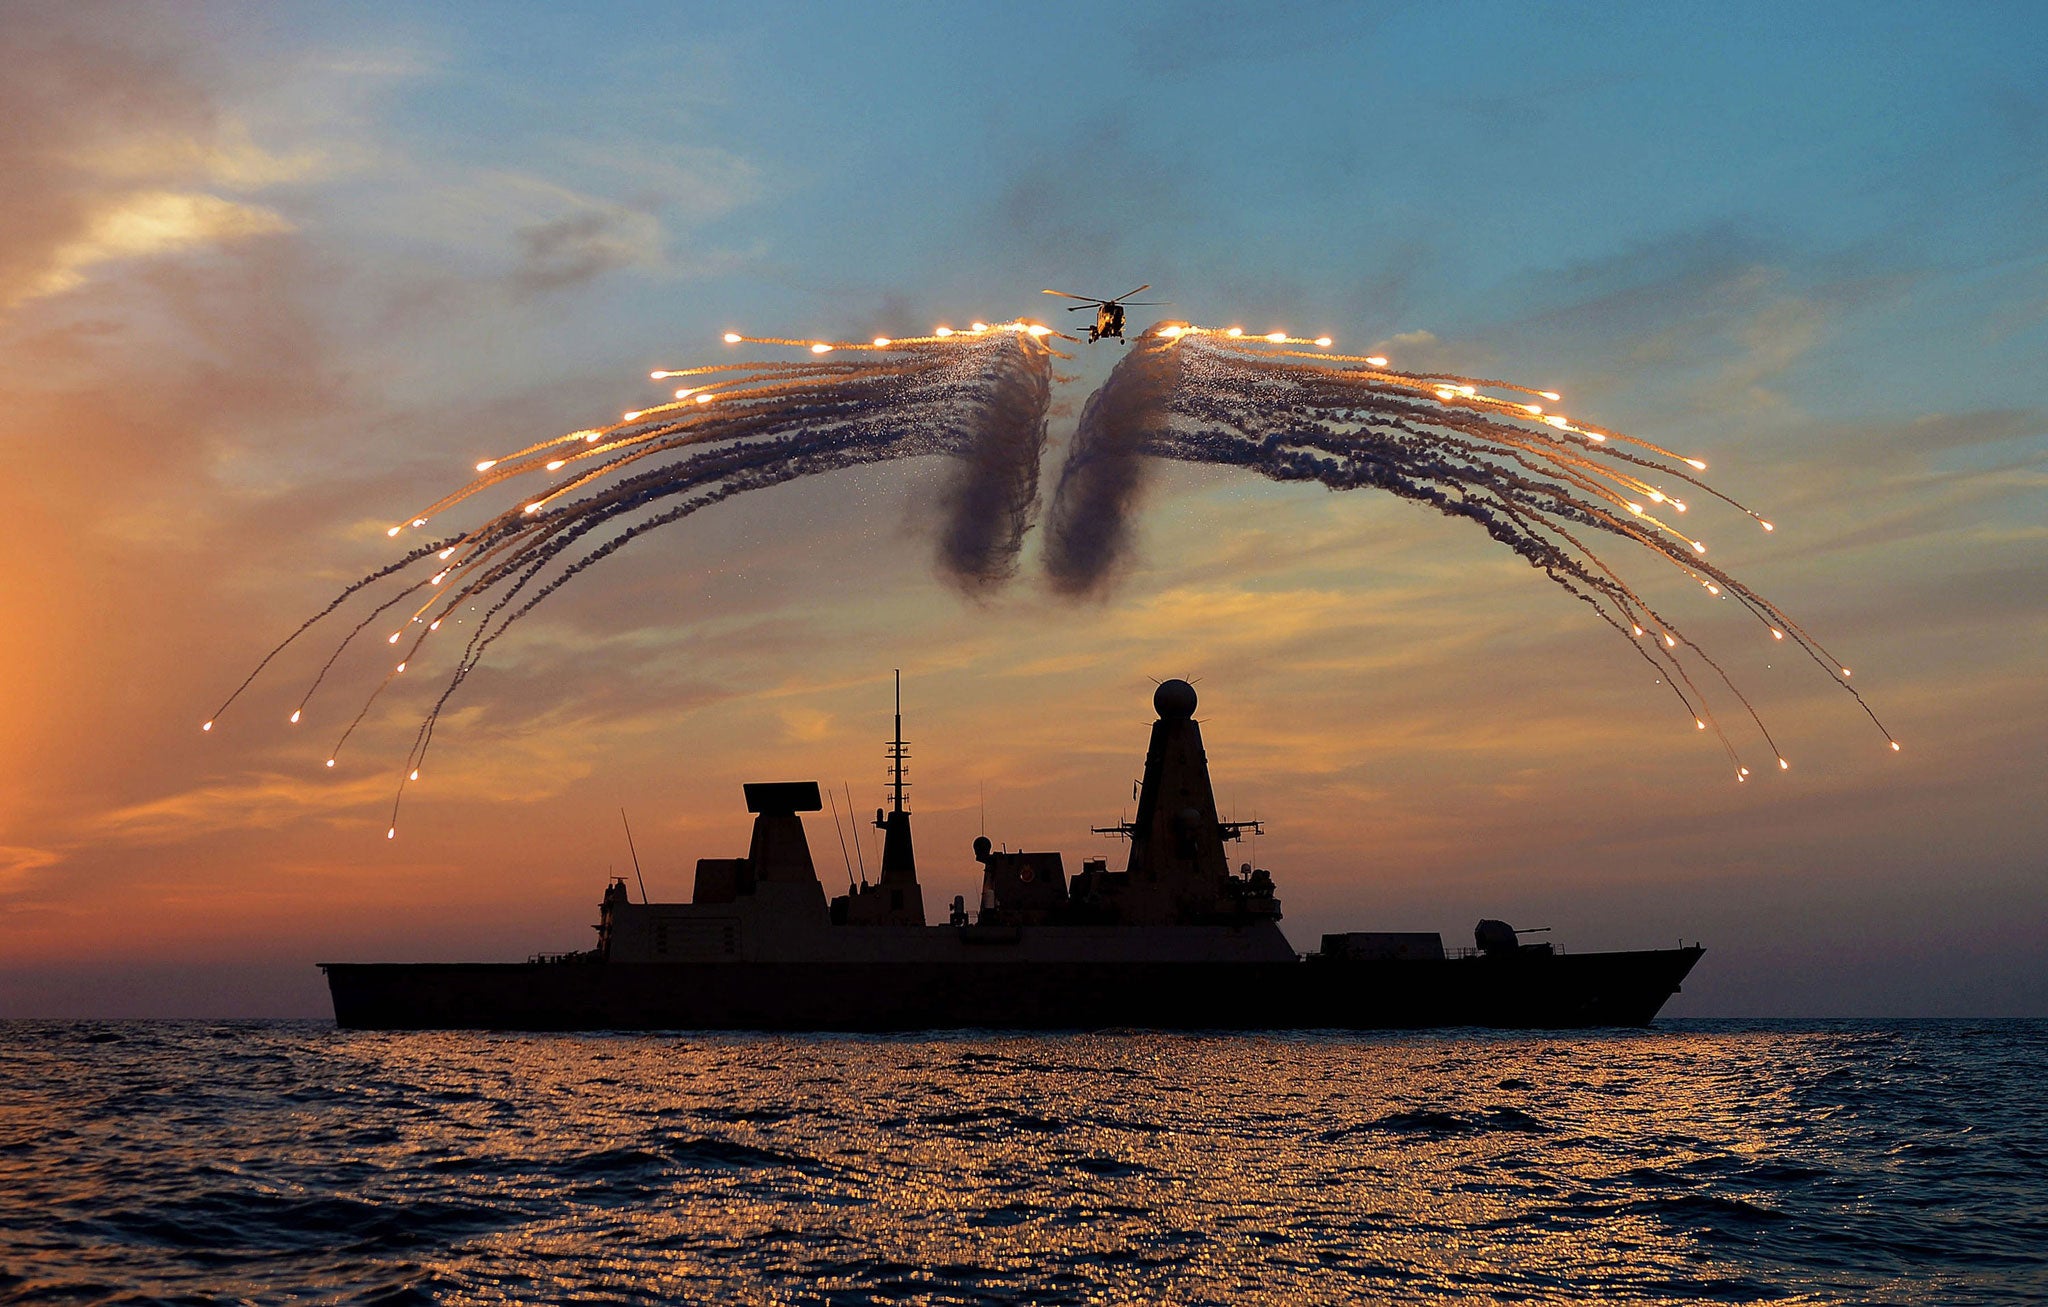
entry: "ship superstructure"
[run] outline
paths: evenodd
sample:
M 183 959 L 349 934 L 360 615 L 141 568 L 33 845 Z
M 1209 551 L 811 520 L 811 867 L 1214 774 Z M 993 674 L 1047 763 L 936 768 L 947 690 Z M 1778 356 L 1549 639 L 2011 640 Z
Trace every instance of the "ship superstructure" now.
M 1700 948 L 1567 956 L 1545 944 L 1524 944 L 1502 922 L 1481 922 L 1476 952 L 1453 956 L 1434 933 L 1354 932 L 1325 936 L 1320 952 L 1299 956 L 1280 929 L 1281 907 L 1271 874 L 1246 862 L 1233 873 L 1225 846 L 1258 826 L 1220 818 L 1190 684 L 1176 679 L 1160 684 L 1135 815 L 1101 831 L 1128 839 L 1128 864 L 1119 872 L 1092 857 L 1069 879 L 1061 853 L 997 850 L 985 836 L 973 844 L 983 883 L 974 913 L 957 897 L 945 924 L 928 924 L 911 836 L 899 682 L 888 807 L 875 815 L 885 840 L 879 877 L 828 900 L 812 858 L 801 815 L 824 808 L 816 781 L 749 783 L 742 788 L 754 825 L 746 856 L 698 860 L 689 903 L 635 902 L 620 878 L 603 895 L 595 949 L 512 964 L 325 964 L 340 1025 L 369 1027 L 912 1029 L 959 1027 L 1366 1027 L 1465 1024 L 1574 1026 L 1649 1022 L 1700 955 Z

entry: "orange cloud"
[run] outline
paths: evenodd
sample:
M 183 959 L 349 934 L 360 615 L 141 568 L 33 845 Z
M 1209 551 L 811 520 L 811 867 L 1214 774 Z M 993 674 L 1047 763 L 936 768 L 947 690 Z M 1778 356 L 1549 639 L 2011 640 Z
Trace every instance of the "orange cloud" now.
M 238 203 L 207 194 L 147 191 L 117 197 L 85 218 L 81 233 L 49 249 L 45 268 L 30 272 L 12 289 L 0 289 L 0 307 L 12 307 L 30 299 L 60 293 L 81 286 L 94 266 L 114 261 L 178 252 L 292 230 L 294 225 L 270 208 Z
M 25 884 L 36 871 L 62 863 L 63 855 L 53 850 L 34 847 L 0 845 L 0 896 L 6 895 Z
M 0 174 L 8 178 L 0 209 L 0 310 L 76 289 L 97 269 L 119 262 L 193 251 L 289 231 L 293 224 L 274 208 L 227 195 L 306 178 L 322 167 L 322 151 L 307 146 L 279 156 L 260 148 L 243 122 L 220 109 L 205 88 L 196 52 L 187 51 L 154 11 L 27 7 L 10 13 L 5 77 L 0 79 Z

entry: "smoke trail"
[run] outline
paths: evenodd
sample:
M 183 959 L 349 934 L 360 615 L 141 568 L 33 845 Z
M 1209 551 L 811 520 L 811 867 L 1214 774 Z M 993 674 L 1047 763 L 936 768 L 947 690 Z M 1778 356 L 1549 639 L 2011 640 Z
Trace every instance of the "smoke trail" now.
M 1086 403 L 1060 474 L 1047 520 L 1045 567 L 1055 591 L 1068 596 L 1100 595 L 1130 551 L 1131 521 L 1142 487 L 1143 455 L 1162 451 L 1168 427 L 1170 404 L 1181 380 L 1181 355 L 1174 338 L 1160 336 L 1156 327 L 1141 338 Z
M 476 465 L 478 479 L 388 531 L 393 538 L 506 482 L 536 473 L 562 478 L 473 528 L 417 549 L 355 583 L 281 642 L 223 703 L 218 718 L 283 650 L 357 594 L 388 578 L 403 585 L 343 634 L 290 719 L 295 723 L 342 652 L 386 611 L 425 594 L 385 639 L 394 646 L 412 634 L 395 666 L 363 702 L 328 755 L 328 767 L 380 693 L 413 663 L 446 621 L 465 609 L 482 608 L 438 697 L 418 728 L 400 786 L 414 779 L 444 708 L 496 640 L 566 583 L 643 535 L 738 494 L 867 463 L 938 454 L 966 460 L 965 485 L 982 488 L 955 498 L 955 517 L 991 523 L 977 542 L 969 529 L 954 532 L 964 544 L 941 559 L 958 576 L 1005 575 L 1028 527 L 1035 486 L 1020 486 L 1022 466 L 1034 470 L 1046 423 L 1052 352 L 1043 326 L 1016 324 L 871 344 L 752 339 L 753 343 L 804 346 L 814 355 L 851 354 L 854 360 L 715 365 L 653 374 L 697 381 L 675 392 L 675 402 L 627 413 L 615 424 L 573 432 Z
M 1049 368 L 1028 370 L 1009 369 L 991 374 L 966 448 L 962 450 L 943 497 L 944 519 L 938 542 L 938 561 L 942 574 L 964 592 L 974 595 L 1003 584 L 1015 574 L 1018 556 L 1038 505 L 1038 475 L 1046 438 L 1051 379 Z
M 1665 519 L 1688 511 L 1683 495 L 1693 488 L 1742 512 L 1768 532 L 1773 524 L 1698 479 L 1706 464 L 1624 434 L 1550 413 L 1529 399 L 1559 400 L 1558 395 L 1498 381 L 1394 371 L 1384 358 L 1348 358 L 1320 352 L 1330 343 L 1161 323 L 1150 329 L 1087 405 L 1049 515 L 1048 564 L 1056 588 L 1071 594 L 1099 590 L 1126 549 L 1142 456 L 1241 467 L 1278 481 L 1313 481 L 1334 490 L 1378 489 L 1476 525 L 1600 615 L 1657 671 L 1701 730 L 1714 732 L 1743 780 L 1750 774 L 1709 708 L 1687 662 L 1701 664 L 1757 725 L 1781 769 L 1789 766 L 1754 708 L 1721 667 L 1627 581 L 1589 542 L 1604 537 L 1645 550 L 1716 598 L 1731 597 L 1781 641 L 1788 640 L 1831 674 L 1880 730 L 1884 726 L 1848 682 L 1849 670 L 1775 606 L 1704 558 L 1706 545 Z
M 1743 779 L 1750 774 L 1712 714 L 1688 664 L 1703 666 L 1742 706 L 1778 754 L 1760 717 L 1722 669 L 1592 547 L 1618 540 L 1657 558 L 1714 596 L 1732 598 L 1770 631 L 1824 667 L 1882 729 L 1831 654 L 1773 604 L 1704 559 L 1706 545 L 1674 525 L 1693 490 L 1740 510 L 1768 532 L 1773 524 L 1698 479 L 1706 464 L 1621 433 L 1549 413 L 1529 399 L 1560 397 L 1504 382 L 1392 370 L 1385 359 L 1329 355 L 1329 343 L 1162 323 L 1145 333 L 1085 406 L 1048 513 L 1046 565 L 1054 590 L 1073 597 L 1102 593 L 1126 556 L 1147 457 L 1242 467 L 1275 480 L 1384 491 L 1474 524 L 1597 613 L 1657 672 L 1699 727 L 1718 736 Z M 865 464 L 937 454 L 958 460 L 947 486 L 936 560 L 943 575 L 970 595 L 1011 577 L 1035 508 L 1052 378 L 1046 327 L 1015 323 L 871 344 L 726 337 L 727 341 L 806 348 L 813 360 L 710 365 L 652 375 L 691 380 L 672 401 L 476 464 L 477 479 L 388 531 L 394 538 L 503 485 L 540 475 L 554 479 L 476 526 L 414 549 L 348 587 L 272 649 L 221 706 L 216 719 L 290 646 L 356 596 L 389 581 L 388 592 L 336 642 L 290 719 L 295 724 L 346 649 L 381 620 L 397 622 L 385 643 L 405 649 L 335 741 L 338 752 L 377 700 L 456 614 L 480 609 L 436 699 L 418 725 L 398 793 L 416 779 L 444 710 L 495 642 L 554 593 L 640 537 L 739 494 Z

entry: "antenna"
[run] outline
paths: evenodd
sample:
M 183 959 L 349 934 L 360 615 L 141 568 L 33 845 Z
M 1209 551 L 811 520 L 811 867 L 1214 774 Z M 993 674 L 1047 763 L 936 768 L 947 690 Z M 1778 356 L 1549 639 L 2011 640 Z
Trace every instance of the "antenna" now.
M 985 793 L 986 785 L 984 779 L 980 784 L 980 829 L 978 834 L 985 837 L 986 831 L 986 800 Z
M 649 902 L 640 867 L 630 830 L 630 825 L 627 820 L 625 807 L 620 808 L 622 822 L 629 845 L 629 850 L 632 854 L 636 877 L 641 890 L 643 905 Z
M 891 765 L 891 779 L 893 811 L 904 812 L 903 792 L 906 787 L 904 776 L 904 764 L 907 758 L 907 750 L 902 737 L 902 724 L 900 678 L 900 669 L 895 669 L 895 732 L 888 754 Z
M 864 854 L 859 843 L 857 832 L 854 844 L 855 853 L 860 863 L 860 871 L 861 881 L 864 885 L 868 882 L 865 873 Z M 843 781 L 842 783 L 846 790 L 849 802 L 849 820 L 852 810 L 850 791 L 850 783 Z
M 831 796 L 827 786 L 826 793 L 831 802 L 835 825 L 842 851 L 842 860 L 845 865 L 849 879 L 849 893 L 854 891 L 852 864 L 847 852 L 844 830 L 841 826 L 836 803 L 836 796 Z

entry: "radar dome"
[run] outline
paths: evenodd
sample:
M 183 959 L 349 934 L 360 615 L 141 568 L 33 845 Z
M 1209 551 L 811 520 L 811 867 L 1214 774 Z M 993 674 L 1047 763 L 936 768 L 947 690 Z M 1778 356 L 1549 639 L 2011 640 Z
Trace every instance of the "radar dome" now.
M 1192 685 L 1182 679 L 1169 679 L 1159 684 L 1154 695 L 1154 705 L 1159 717 L 1164 720 L 1187 719 L 1191 718 L 1197 706 L 1197 695 Z

